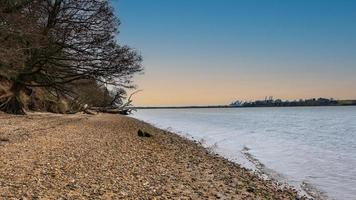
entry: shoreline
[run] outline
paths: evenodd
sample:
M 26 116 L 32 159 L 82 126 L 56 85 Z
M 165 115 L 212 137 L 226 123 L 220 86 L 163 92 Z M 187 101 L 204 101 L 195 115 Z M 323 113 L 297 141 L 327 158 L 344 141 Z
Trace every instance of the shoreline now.
M 313 199 L 320 200 L 325 200 L 330 199 L 325 194 L 317 189 L 312 185 L 308 183 L 302 182 L 301 185 L 294 184 L 283 175 L 278 172 L 274 170 L 269 168 L 262 163 L 249 152 L 249 148 L 245 146 L 240 153 L 245 157 L 237 159 L 234 155 L 233 157 L 225 155 L 223 152 L 217 152 L 219 145 L 215 143 L 211 145 L 206 144 L 204 138 L 196 138 L 189 134 L 179 134 L 179 131 L 175 130 L 171 127 L 167 128 L 161 127 L 154 124 L 137 118 L 130 117 L 141 122 L 162 130 L 178 136 L 184 139 L 192 142 L 196 145 L 205 149 L 214 156 L 217 156 L 228 161 L 236 164 L 240 167 L 248 170 L 252 172 L 256 175 L 265 180 L 269 180 L 274 182 L 274 184 L 285 187 L 288 187 L 297 191 L 298 197 L 299 198 Z M 243 160 L 249 163 L 241 162 Z
M 236 109 L 251 108 L 293 108 L 318 107 L 349 107 L 356 106 L 356 104 L 352 104 L 348 105 L 311 105 L 287 106 L 235 106 L 225 105 L 197 106 L 158 106 L 138 107 L 133 107 L 131 108 L 139 110 L 156 109 L 205 109 L 224 108 L 232 108 Z
M 121 198 L 130 199 L 140 198 L 145 199 L 155 198 L 159 199 L 172 198 L 188 198 L 199 199 L 203 198 L 222 199 L 228 198 L 249 199 L 306 199 L 306 197 L 298 197 L 296 190 L 288 187 L 280 186 L 275 182 L 263 179 L 253 172 L 218 155 L 213 154 L 201 145 L 194 142 L 177 134 L 160 129 L 140 120 L 129 117 L 105 114 L 101 114 L 93 116 L 78 114 L 74 115 L 42 114 L 35 113 L 24 116 L 16 116 L 0 114 L 0 144 L 0 197 L 5 198 L 88 198 L 115 199 Z M 138 128 L 148 132 L 153 136 L 147 139 L 136 136 Z

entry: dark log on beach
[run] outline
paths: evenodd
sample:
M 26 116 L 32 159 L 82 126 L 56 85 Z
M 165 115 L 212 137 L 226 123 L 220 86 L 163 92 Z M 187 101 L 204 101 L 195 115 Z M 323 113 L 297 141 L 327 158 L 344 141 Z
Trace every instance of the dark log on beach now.
M 99 112 L 113 114 L 129 115 L 130 114 L 132 110 L 127 108 L 122 108 L 121 110 L 121 108 L 105 107 L 92 107 L 89 109 L 97 112 Z
M 97 114 L 97 113 L 88 109 L 82 111 L 86 114 L 95 115 Z
M 114 109 L 110 110 L 104 110 L 100 111 L 100 112 L 112 114 L 119 114 L 124 115 L 128 115 L 132 112 L 128 109 L 122 110 L 117 109 Z

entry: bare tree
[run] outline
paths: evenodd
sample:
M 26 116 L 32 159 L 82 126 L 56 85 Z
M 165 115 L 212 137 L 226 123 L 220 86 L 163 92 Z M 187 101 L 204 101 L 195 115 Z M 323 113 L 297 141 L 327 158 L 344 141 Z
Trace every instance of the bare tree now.
M 80 80 L 92 80 L 114 86 L 124 88 L 132 87 L 132 78 L 135 73 L 142 71 L 141 56 L 134 50 L 126 46 L 119 45 L 116 37 L 118 33 L 119 21 L 115 16 L 111 7 L 107 0 L 64 0 L 24 1 L 19 0 L 0 10 L 0 30 L 6 30 L 4 34 L 0 34 L 0 47 L 15 44 L 15 48 L 3 49 L 0 53 L 0 74 L 10 80 L 11 84 L 10 94 L 0 96 L 0 109 L 6 112 L 20 114 L 24 113 L 22 104 L 19 94 L 27 88 L 39 87 L 44 88 L 53 95 L 73 96 L 73 82 Z M 4 57 L 21 57 L 21 60 L 5 59 Z M 8 39 L 12 37 L 14 41 Z

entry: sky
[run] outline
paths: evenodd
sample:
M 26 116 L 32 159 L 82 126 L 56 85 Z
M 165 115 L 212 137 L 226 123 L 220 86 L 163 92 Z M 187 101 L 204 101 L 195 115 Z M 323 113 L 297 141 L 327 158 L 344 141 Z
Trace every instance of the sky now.
M 348 0 L 112 0 L 112 4 L 121 22 L 120 29 L 119 42 L 137 49 L 144 58 L 143 65 L 145 69 L 143 74 L 135 76 L 135 85 L 143 91 L 134 96 L 134 104 L 140 106 L 227 105 L 235 100 L 248 100 L 263 99 L 267 96 L 290 100 L 295 99 L 321 97 L 340 99 L 356 99 L 356 1 Z

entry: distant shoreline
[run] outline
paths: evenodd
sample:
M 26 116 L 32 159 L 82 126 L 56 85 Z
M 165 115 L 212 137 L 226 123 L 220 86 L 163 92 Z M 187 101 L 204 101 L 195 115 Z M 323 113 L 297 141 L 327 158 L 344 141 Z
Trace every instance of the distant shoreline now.
M 356 105 L 352 104 L 353 105 L 323 105 L 317 106 L 319 105 L 315 105 L 307 106 L 309 105 L 297 106 L 233 106 L 225 105 L 207 106 L 161 106 L 143 106 L 131 107 L 134 109 L 193 109 L 212 108 L 259 108 L 278 107 L 341 107 L 356 106 Z
M 196 109 L 203 108 L 238 108 L 236 107 L 225 105 L 226 106 L 220 105 L 222 106 L 217 105 L 219 106 L 161 106 L 163 107 L 157 106 L 150 106 L 144 107 L 146 106 L 131 107 L 134 109 L 185 109 L 198 108 Z

